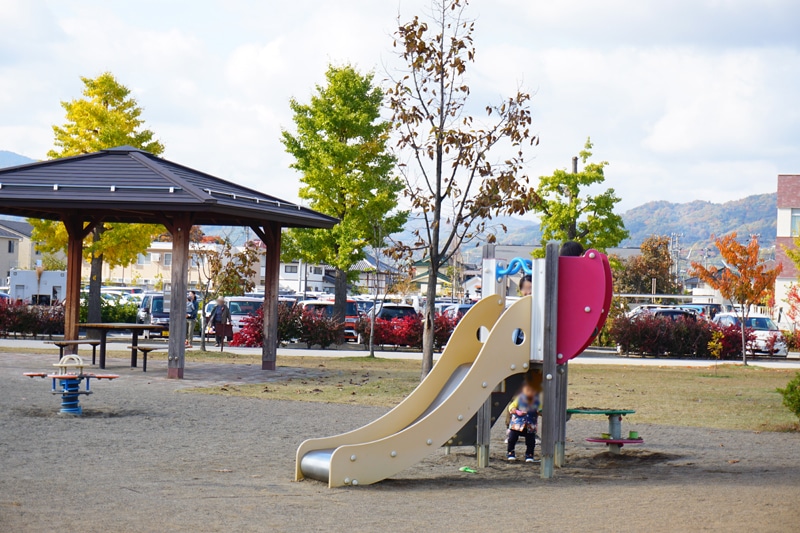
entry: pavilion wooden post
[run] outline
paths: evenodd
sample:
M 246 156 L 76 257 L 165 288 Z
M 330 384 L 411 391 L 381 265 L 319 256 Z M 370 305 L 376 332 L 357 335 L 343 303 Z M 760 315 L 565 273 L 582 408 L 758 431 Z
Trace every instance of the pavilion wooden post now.
M 278 311 L 281 237 L 281 226 L 277 223 L 271 223 L 261 227 L 255 226 L 251 227 L 266 246 L 265 275 L 265 300 L 263 305 L 264 315 L 264 324 L 262 354 L 262 370 L 276 370 L 277 347 L 279 342 L 278 335 Z
M 83 240 L 96 226 L 96 222 L 91 222 L 84 228 L 83 217 L 76 215 L 67 215 L 62 218 L 68 234 L 67 269 L 67 275 L 65 297 L 65 325 L 64 336 L 65 340 L 77 340 L 79 335 L 80 299 Z M 77 346 L 71 346 L 66 348 L 67 353 L 72 354 L 77 353 Z
M 187 330 L 186 311 L 186 303 L 188 286 L 187 281 L 188 276 L 190 231 L 192 226 L 192 220 L 189 214 L 181 213 L 165 224 L 172 236 L 173 247 L 172 252 L 171 285 L 170 319 L 169 330 L 168 369 L 167 377 L 173 379 L 183 379 L 184 375 L 185 353 L 185 343 Z

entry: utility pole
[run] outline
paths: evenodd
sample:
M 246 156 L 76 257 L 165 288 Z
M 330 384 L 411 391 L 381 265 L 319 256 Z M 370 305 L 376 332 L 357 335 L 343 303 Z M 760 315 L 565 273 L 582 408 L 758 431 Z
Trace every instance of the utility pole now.
M 675 270 L 674 281 L 676 285 L 680 284 L 680 239 L 684 238 L 684 233 L 671 232 L 670 237 L 669 248 L 670 256 L 672 257 Z

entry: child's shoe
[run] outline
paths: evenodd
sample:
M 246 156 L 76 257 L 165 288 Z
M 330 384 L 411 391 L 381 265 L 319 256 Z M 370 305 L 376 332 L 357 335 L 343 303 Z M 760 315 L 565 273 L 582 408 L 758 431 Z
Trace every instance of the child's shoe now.
M 528 463 L 533 463 L 535 462 L 534 457 L 530 455 L 526 455 L 525 462 Z
M 512 452 L 507 454 L 507 459 L 509 462 L 514 461 L 516 461 L 516 458 L 515 453 Z

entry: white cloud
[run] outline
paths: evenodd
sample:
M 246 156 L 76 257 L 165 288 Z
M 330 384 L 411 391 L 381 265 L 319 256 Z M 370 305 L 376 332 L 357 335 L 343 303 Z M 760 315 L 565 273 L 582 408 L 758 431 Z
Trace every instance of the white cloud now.
M 787 0 L 676 0 L 672 2 L 501 0 L 471 4 L 476 20 L 477 63 L 469 72 L 474 112 L 522 87 L 533 92 L 534 130 L 541 135 L 541 145 L 529 152 L 529 174 L 537 176 L 565 167 L 591 134 L 597 157 L 609 161 L 608 182 L 622 197 L 625 208 L 650 200 L 730 199 L 754 192 L 774 191 L 774 173 L 800 171 L 800 107 L 795 104 L 800 78 L 800 46 L 794 25 L 800 18 L 800 3 Z M 368 0 L 265 2 L 243 0 L 166 2 L 143 0 L 137 2 L 0 0 L 0 147 L 40 159 L 52 145 L 51 125 L 64 120 L 59 101 L 80 96 L 80 78 L 109 70 L 130 87 L 144 109 L 145 121 L 166 144 L 168 158 L 294 201 L 299 183 L 279 140 L 280 127 L 292 127 L 288 98 L 307 99 L 329 63 L 351 62 L 383 79 L 383 64 L 395 65 L 390 36 L 399 10 L 404 20 L 420 12 L 426 1 L 378 2 Z

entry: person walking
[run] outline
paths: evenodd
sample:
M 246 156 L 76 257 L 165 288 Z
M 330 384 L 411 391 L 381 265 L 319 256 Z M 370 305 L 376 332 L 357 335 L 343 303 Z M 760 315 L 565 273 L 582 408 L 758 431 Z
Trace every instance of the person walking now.
M 214 329 L 216 341 L 215 347 L 224 348 L 224 343 L 227 324 L 232 324 L 230 311 L 225 302 L 224 298 L 221 296 L 217 298 L 216 305 L 212 313 L 212 322 Z
M 193 291 L 188 294 L 186 308 L 187 330 L 185 346 L 187 348 L 192 348 L 194 334 L 198 310 L 198 303 L 196 299 L 196 293 Z

